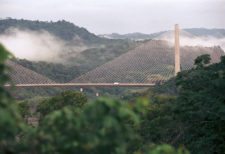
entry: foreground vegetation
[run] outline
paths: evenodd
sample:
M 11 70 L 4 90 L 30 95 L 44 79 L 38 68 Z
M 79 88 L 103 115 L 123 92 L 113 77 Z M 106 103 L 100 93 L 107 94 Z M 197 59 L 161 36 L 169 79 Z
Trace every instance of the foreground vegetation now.
M 209 55 L 205 55 L 198 57 L 195 61 L 196 67 L 191 70 L 181 72 L 173 81 L 162 86 L 164 88 L 172 83 L 176 83 L 175 89 L 171 93 L 161 90 L 149 90 L 135 95 L 127 95 L 124 99 L 125 101 L 103 98 L 89 102 L 83 93 L 68 91 L 54 97 L 42 100 L 37 106 L 38 117 L 39 121 L 37 127 L 27 123 L 25 119 L 30 116 L 28 103 L 26 101 L 18 103 L 11 97 L 9 91 L 2 86 L 10 81 L 7 75 L 8 69 L 3 63 L 11 56 L 1 45 L 0 47 L 0 130 L 0 153 L 59 153 L 100 154 L 178 154 L 188 154 L 187 148 L 192 154 L 222 154 L 225 150 L 225 94 L 225 57 L 222 57 L 220 63 L 209 65 L 210 59 Z

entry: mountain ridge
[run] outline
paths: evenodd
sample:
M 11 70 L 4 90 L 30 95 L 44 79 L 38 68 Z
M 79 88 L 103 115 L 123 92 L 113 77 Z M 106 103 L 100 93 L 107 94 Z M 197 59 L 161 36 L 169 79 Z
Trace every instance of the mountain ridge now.
M 82 27 L 80 27 L 70 22 L 64 20 L 60 20 L 55 22 L 49 21 L 30 20 L 18 19 L 14 19 L 8 18 L 10 19 L 1 19 L 0 22 L 0 34 L 4 34 L 9 28 L 17 28 L 21 30 L 26 30 L 26 29 L 34 31 L 45 30 L 51 34 L 52 34 L 55 36 L 56 36 L 65 41 L 70 41 L 74 39 L 74 38 L 78 36 L 80 38 L 86 43 L 97 43 L 105 40 L 103 39 L 105 38 L 101 38 L 94 34 L 90 32 L 86 29 Z
M 97 35 L 104 38 L 115 39 L 123 39 L 138 40 L 153 39 L 163 34 L 163 33 L 170 32 L 169 30 L 167 31 L 162 31 L 148 34 L 146 33 L 137 32 L 122 34 L 117 33 L 105 34 Z M 218 38 L 225 38 L 225 29 L 219 28 L 184 28 L 183 30 L 190 33 L 191 34 L 196 36 L 197 37 L 203 37 L 210 36 Z

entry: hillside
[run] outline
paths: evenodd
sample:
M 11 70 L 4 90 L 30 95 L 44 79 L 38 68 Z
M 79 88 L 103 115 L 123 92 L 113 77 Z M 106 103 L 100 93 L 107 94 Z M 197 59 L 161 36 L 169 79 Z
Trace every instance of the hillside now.
M 53 83 L 55 82 L 51 80 L 46 77 L 35 72 L 22 66 L 15 63 L 11 61 L 7 61 L 7 66 L 10 67 L 11 70 L 9 74 L 11 79 L 14 84 L 46 84 Z
M 65 65 L 58 63 L 50 63 L 42 61 L 38 62 L 31 61 L 24 59 L 14 59 L 13 61 L 17 64 L 22 66 L 26 68 L 34 71 L 44 76 L 46 76 L 50 79 L 57 82 L 66 82 L 72 80 L 73 78 L 78 76 L 81 75 L 80 70 L 79 68 L 75 66 L 71 67 L 67 65 Z

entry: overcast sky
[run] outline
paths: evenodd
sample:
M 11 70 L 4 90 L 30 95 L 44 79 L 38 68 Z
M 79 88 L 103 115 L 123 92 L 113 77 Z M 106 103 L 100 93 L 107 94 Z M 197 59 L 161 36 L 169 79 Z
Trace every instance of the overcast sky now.
M 179 23 L 181 27 L 186 28 L 196 27 L 217 28 L 225 28 L 225 0 L 0 0 L 0 17 L 2 18 L 9 17 L 21 19 L 43 20 L 54 21 L 64 19 L 78 25 L 86 28 L 90 31 L 97 34 L 112 33 L 112 32 L 123 33 L 137 32 L 150 33 L 171 29 L 175 23 Z

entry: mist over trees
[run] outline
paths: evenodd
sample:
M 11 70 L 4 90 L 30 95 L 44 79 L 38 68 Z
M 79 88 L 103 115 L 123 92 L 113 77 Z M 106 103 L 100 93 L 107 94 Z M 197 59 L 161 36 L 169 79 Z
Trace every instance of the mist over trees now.
M 1 33 L 5 33 L 8 31 L 5 31 L 11 27 L 21 29 L 21 30 L 26 29 L 35 31 L 44 30 L 48 31 L 50 33 L 55 35 L 63 40 L 65 40 L 69 41 L 73 39 L 77 36 L 78 36 L 83 40 L 84 40 L 88 43 L 92 43 L 100 41 L 102 39 L 93 34 L 89 32 L 84 28 L 79 27 L 71 23 L 64 20 L 59 21 L 55 22 L 50 22 L 38 21 L 33 21 L 21 19 L 22 20 L 12 19 L 3 19 L 5 20 L 0 20 L 0 31 Z

